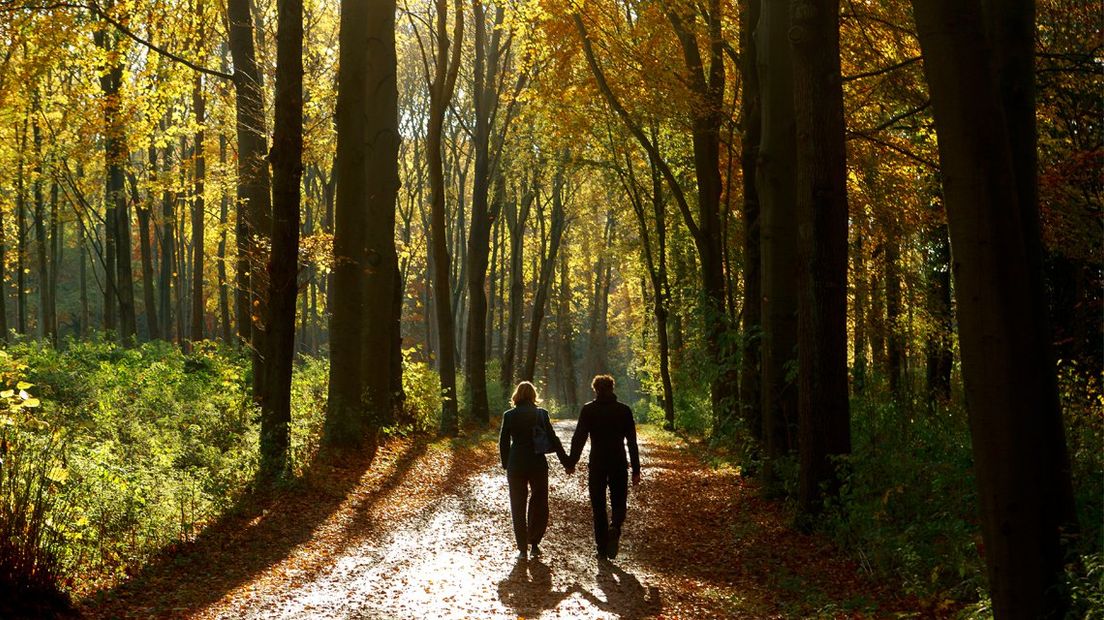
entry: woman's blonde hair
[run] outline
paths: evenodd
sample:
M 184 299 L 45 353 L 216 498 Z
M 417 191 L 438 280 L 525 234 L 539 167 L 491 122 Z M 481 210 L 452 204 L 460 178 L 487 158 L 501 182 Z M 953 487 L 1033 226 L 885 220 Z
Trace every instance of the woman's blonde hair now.
M 539 402 L 536 388 L 530 381 L 522 381 L 517 386 L 510 400 L 514 406 L 524 402 L 528 402 L 535 405 Z

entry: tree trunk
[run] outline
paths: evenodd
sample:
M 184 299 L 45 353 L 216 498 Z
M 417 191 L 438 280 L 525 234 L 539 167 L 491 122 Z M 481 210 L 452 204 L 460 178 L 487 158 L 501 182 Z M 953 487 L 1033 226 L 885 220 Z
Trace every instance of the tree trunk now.
M 741 15 L 741 69 L 742 75 L 741 112 L 743 120 L 741 163 L 743 190 L 744 249 L 743 266 L 744 303 L 743 314 L 743 344 L 739 402 L 747 429 L 755 439 L 762 439 L 763 430 L 761 376 L 761 322 L 763 298 L 761 277 L 760 202 L 756 178 L 762 128 L 756 43 L 752 30 L 758 22 L 761 8 L 760 0 L 742 0 Z
M 329 399 L 323 442 L 333 448 L 352 448 L 375 442 L 375 429 L 389 422 L 392 415 L 392 352 L 395 322 L 392 312 L 397 260 L 394 239 L 395 205 L 399 186 L 397 157 L 399 144 L 395 41 L 395 5 L 394 1 L 342 0 L 336 122 L 338 141 L 334 172 L 337 182 L 334 215 L 334 268 L 331 295 L 331 355 Z
M 769 488 L 775 483 L 772 461 L 795 449 L 794 432 L 797 422 L 797 395 L 793 382 L 787 379 L 788 368 L 795 356 L 797 326 L 796 322 L 798 269 L 796 227 L 796 141 L 792 65 L 788 36 L 790 0 L 764 0 L 755 40 L 759 70 L 762 130 L 756 180 L 760 202 L 762 278 L 762 402 L 763 430 L 766 452 L 764 475 Z
M 157 172 L 157 148 L 151 144 L 148 148 L 148 160 L 149 168 L 148 173 L 149 191 L 147 191 L 147 200 L 144 205 L 135 199 L 139 232 L 140 255 L 142 268 L 143 302 L 145 310 L 148 334 L 151 340 L 160 340 L 162 336 L 157 312 L 156 297 L 153 282 L 154 271 L 150 235 L 150 212 L 153 202 L 153 193 Z M 135 184 L 136 179 L 131 180 Z
M 220 190 L 219 239 L 217 250 L 217 268 L 219 311 L 222 341 L 228 344 L 233 342 L 233 329 L 230 316 L 229 285 L 226 266 L 227 254 L 229 203 L 229 196 L 224 187 Z M 219 159 L 221 168 L 225 169 L 227 149 L 227 138 L 220 134 L 219 139 Z
M 931 227 L 928 232 L 927 255 L 927 306 L 931 325 L 926 344 L 926 371 L 927 395 L 929 407 L 948 404 L 951 396 L 951 375 L 953 360 L 951 341 L 954 327 L 951 309 L 951 256 L 946 224 Z
M 492 115 L 496 108 L 501 27 L 505 11 L 500 4 L 496 10 L 494 26 L 489 47 L 486 41 L 485 13 L 482 0 L 473 0 L 475 33 L 474 82 L 473 98 L 475 123 L 472 145 L 475 151 L 471 225 L 468 238 L 468 295 L 469 305 L 467 335 L 467 379 L 471 402 L 471 415 L 481 426 L 489 423 L 486 380 L 487 347 L 486 332 L 487 300 L 485 290 L 492 219 L 495 215 L 488 209 L 488 198 L 491 174 L 489 153 Z
M 47 259 L 47 246 L 45 202 L 43 187 L 44 177 L 41 129 L 38 122 L 40 112 L 39 93 L 36 87 L 32 96 L 32 126 L 34 157 L 35 157 L 33 190 L 34 206 L 33 224 L 35 232 L 35 258 L 37 265 L 37 273 L 39 300 L 39 336 L 54 343 L 56 334 L 51 333 L 49 315 L 49 265 Z
M 822 494 L 835 495 L 839 483 L 833 459 L 851 452 L 847 365 L 847 327 L 848 215 L 844 109 L 840 67 L 839 34 L 839 0 L 793 0 L 789 37 L 793 46 L 794 95 L 798 150 L 796 174 L 798 227 L 801 268 L 798 329 L 799 385 L 798 413 L 800 462 L 798 504 L 804 514 L 818 514 L 823 506 Z
M 560 283 L 558 299 L 557 322 L 559 335 L 560 357 L 564 403 L 570 412 L 578 411 L 578 394 L 577 379 L 574 358 L 574 335 L 571 306 L 572 293 L 569 281 L 570 270 L 567 252 L 562 252 L 560 263 Z
M 1068 608 L 1068 592 L 1063 586 L 1063 533 L 1072 534 L 1077 527 L 1045 303 L 1034 164 L 1035 139 L 1033 54 L 1034 6 L 1030 0 L 992 7 L 988 22 L 980 2 L 937 0 L 913 5 L 935 117 L 952 252 L 963 371 L 981 509 L 980 516 L 995 618 L 1061 618 Z
M 271 240 L 272 244 L 268 269 L 268 315 L 266 319 L 266 351 L 264 389 L 261 399 L 261 427 L 260 432 L 261 476 L 270 479 L 282 475 L 287 468 L 287 455 L 290 439 L 292 365 L 294 361 L 296 304 L 298 296 L 298 264 L 303 143 L 303 0 L 278 0 L 276 86 L 273 148 L 270 155 L 273 173 L 273 210 Z
M 174 341 L 174 328 L 172 294 L 174 266 L 176 253 L 175 242 L 175 197 L 168 178 L 172 171 L 172 142 L 168 141 L 165 147 L 162 159 L 161 172 L 164 177 L 162 195 L 162 216 L 160 224 L 160 253 L 159 298 L 160 314 L 164 327 L 164 338 L 169 341 Z M 162 131 L 167 126 L 162 120 Z
M 887 363 L 886 370 L 888 374 L 890 391 L 899 402 L 903 393 L 903 372 L 905 361 L 904 345 L 901 332 L 901 301 L 900 246 L 898 233 L 893 230 L 887 230 L 888 239 L 883 247 L 884 253 L 886 324 L 885 322 Z
M 530 325 L 530 332 L 527 342 L 526 355 L 521 378 L 524 380 L 533 381 L 541 328 L 557 254 L 566 223 L 563 200 L 563 194 L 565 157 L 558 166 L 553 182 L 552 200 L 553 204 L 550 221 L 547 251 L 541 258 L 539 277 L 534 295 Z M 544 211 L 538 207 L 538 214 Z
M 519 207 L 516 200 L 512 201 L 506 211 L 506 217 L 510 232 L 510 280 L 509 301 L 504 358 L 502 369 L 501 384 L 504 391 L 510 391 L 515 377 L 515 364 L 520 336 L 524 297 L 524 285 L 523 256 L 525 224 L 537 190 L 534 179 L 534 187 L 524 188 Z
M 196 122 L 198 128 L 194 135 L 194 162 L 193 197 L 191 218 L 192 234 L 192 265 L 191 316 L 189 335 L 190 341 L 197 342 L 204 339 L 204 329 L 205 307 L 203 291 L 204 276 L 205 182 L 205 139 L 204 124 L 206 120 L 205 111 L 206 99 L 203 93 L 203 79 L 201 74 L 196 73 L 193 84 L 193 103 Z M 196 11 L 201 16 L 203 3 L 199 1 L 196 5 Z
M 249 0 L 227 0 L 229 45 L 235 69 L 234 82 L 236 97 L 236 126 L 238 146 L 237 223 L 237 305 L 238 337 L 251 346 L 253 353 L 253 393 L 262 395 L 264 330 L 261 320 L 266 314 L 264 295 L 267 289 L 263 276 L 265 262 L 263 257 L 264 239 L 270 229 L 271 195 L 269 168 L 266 159 L 266 128 L 263 100 L 263 77 L 256 62 Z

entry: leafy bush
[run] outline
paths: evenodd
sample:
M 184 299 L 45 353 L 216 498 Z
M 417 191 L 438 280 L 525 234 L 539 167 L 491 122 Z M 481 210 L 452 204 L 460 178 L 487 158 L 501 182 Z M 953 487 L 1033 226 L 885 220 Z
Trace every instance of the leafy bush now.
M 841 460 L 841 487 L 839 497 L 828 508 L 822 525 L 843 548 L 851 549 L 865 570 L 877 575 L 893 575 L 911 593 L 921 596 L 971 600 L 984 588 L 984 565 L 975 545 L 980 541 L 976 520 L 977 500 L 973 478 L 970 440 L 964 412 L 956 410 L 937 410 L 919 417 L 910 417 L 881 394 L 873 392 L 869 397 L 852 400 L 853 454 Z

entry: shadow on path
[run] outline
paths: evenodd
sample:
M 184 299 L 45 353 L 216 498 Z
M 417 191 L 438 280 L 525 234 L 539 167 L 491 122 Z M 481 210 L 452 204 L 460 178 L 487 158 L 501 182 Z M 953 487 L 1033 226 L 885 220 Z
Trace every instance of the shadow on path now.
M 316 528 L 338 511 L 352 490 L 362 484 L 370 469 L 387 470 L 373 485 L 373 491 L 360 502 L 371 506 L 402 480 L 405 473 L 427 448 L 425 440 L 401 445 L 381 462 L 375 449 L 338 462 L 316 461 L 301 478 L 289 487 L 264 495 L 247 494 L 231 509 L 208 527 L 192 542 L 167 547 L 154 557 L 133 577 L 113 588 L 96 593 L 80 602 L 79 609 L 86 618 L 182 617 L 191 615 L 218 601 L 231 591 L 254 580 L 267 569 L 280 562 L 297 546 L 311 540 Z
M 503 605 L 514 612 L 519 617 L 538 617 L 543 611 L 555 608 L 574 591 L 578 589 L 578 585 L 573 583 L 562 591 L 553 590 L 552 570 L 538 558 L 529 561 L 518 559 L 508 576 L 498 583 L 498 596 Z

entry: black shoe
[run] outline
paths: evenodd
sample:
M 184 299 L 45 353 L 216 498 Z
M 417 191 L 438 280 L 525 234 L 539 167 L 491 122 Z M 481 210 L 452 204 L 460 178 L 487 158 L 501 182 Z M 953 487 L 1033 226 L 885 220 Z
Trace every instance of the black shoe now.
M 516 557 L 518 561 L 519 560 L 523 561 L 528 559 L 528 557 L 526 549 L 522 548 L 523 549 L 520 549 Z
M 541 556 L 542 552 L 537 543 L 533 543 L 530 550 L 529 555 L 535 558 Z
M 609 538 L 606 555 L 609 559 L 613 559 L 617 557 L 619 549 L 619 541 L 621 534 L 621 527 L 611 527 L 609 531 Z
M 602 549 L 597 549 L 596 556 L 600 563 L 608 560 L 607 552 Z

